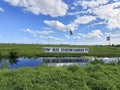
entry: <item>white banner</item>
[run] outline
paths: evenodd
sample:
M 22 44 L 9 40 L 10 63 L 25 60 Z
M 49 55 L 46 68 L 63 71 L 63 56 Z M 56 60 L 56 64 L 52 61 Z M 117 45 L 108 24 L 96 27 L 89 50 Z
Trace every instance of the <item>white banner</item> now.
M 43 50 L 43 52 L 48 53 L 88 53 L 89 51 L 89 49 L 87 48 L 68 48 L 54 47 L 44 47 Z

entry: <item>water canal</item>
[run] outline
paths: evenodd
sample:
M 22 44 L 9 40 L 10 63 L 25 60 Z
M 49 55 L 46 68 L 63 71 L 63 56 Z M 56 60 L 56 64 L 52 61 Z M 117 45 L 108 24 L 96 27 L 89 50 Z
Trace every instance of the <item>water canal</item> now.
M 49 66 L 63 66 L 70 65 L 74 64 L 79 65 L 85 66 L 83 65 L 89 64 L 89 62 L 94 60 L 96 59 L 105 61 L 103 62 L 105 63 L 114 62 L 118 62 L 120 59 L 120 57 L 116 57 L 112 58 L 106 57 L 97 58 L 93 57 L 46 57 L 42 58 L 44 57 L 41 57 L 37 58 L 18 58 L 13 60 L 5 59 L 1 59 L 0 62 L 0 68 L 4 68 L 15 69 L 23 67 L 37 67 L 43 64 L 44 63 L 48 65 Z

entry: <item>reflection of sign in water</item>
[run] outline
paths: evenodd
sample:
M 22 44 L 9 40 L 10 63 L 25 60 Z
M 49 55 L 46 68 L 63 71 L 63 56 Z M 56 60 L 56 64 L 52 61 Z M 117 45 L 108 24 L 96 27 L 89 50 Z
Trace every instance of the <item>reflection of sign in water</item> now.
M 88 53 L 89 51 L 89 49 L 87 48 L 67 48 L 53 47 L 44 47 L 43 50 L 45 53 Z

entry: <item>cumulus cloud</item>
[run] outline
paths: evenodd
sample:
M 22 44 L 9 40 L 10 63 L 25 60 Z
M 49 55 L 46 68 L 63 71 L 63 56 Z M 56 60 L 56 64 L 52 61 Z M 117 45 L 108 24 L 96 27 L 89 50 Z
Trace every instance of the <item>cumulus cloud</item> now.
M 78 33 L 78 36 L 85 38 L 101 38 L 104 34 L 100 31 L 102 30 L 93 30 L 92 32 L 84 34 L 82 33 Z
M 104 33 L 106 36 L 119 37 L 120 39 L 120 30 L 115 30 L 117 31 L 106 32 Z
M 76 40 L 81 38 L 78 34 L 77 36 L 73 36 L 74 39 Z M 65 38 L 70 39 L 71 38 L 70 35 L 65 35 Z
M 68 12 L 67 14 L 72 16 L 73 15 L 78 15 L 82 12 Z
M 109 0 L 94 0 L 86 1 L 88 0 L 84 0 L 81 2 L 81 6 L 85 9 L 89 8 L 87 7 L 91 8 L 95 8 L 95 7 L 103 5 L 109 2 Z
M 74 22 L 74 23 L 81 24 L 86 24 L 94 20 L 96 20 L 96 17 L 94 16 L 81 16 L 77 18 Z
M 97 18 L 99 18 L 105 21 L 107 23 L 103 23 L 107 26 L 108 29 L 113 29 L 120 28 L 120 0 L 114 0 L 110 2 L 110 0 L 85 0 L 79 1 L 81 0 L 77 0 L 74 2 L 74 6 L 82 6 L 83 9 L 81 13 L 84 14 L 95 14 Z
M 4 12 L 4 9 L 0 7 L 0 12 Z
M 72 4 L 75 6 L 74 8 L 77 6 L 82 6 L 84 8 L 82 9 L 94 8 L 108 3 L 110 1 L 108 0 L 74 0 L 76 1 Z
M 66 14 L 68 7 L 68 5 L 61 0 L 4 0 L 4 1 L 9 3 L 14 6 L 19 6 L 24 8 L 24 10 L 29 11 L 37 15 L 41 14 L 46 15 L 50 15 L 51 17 L 55 17 L 67 15 Z
M 120 2 L 114 2 L 116 3 L 109 4 L 102 6 L 101 6 L 97 8 L 93 9 L 93 13 L 97 15 L 98 15 L 98 17 L 107 21 L 107 27 L 111 29 L 114 28 L 120 28 L 120 10 L 119 5 L 120 7 Z
M 92 31 L 92 32 L 87 34 L 88 37 L 91 38 L 102 38 L 100 37 L 104 34 L 99 30 L 96 30 Z
M 79 16 L 79 17 L 75 19 L 72 23 L 68 24 L 67 26 L 69 30 L 71 29 L 73 31 L 78 28 L 79 25 L 82 24 L 87 24 L 94 20 L 96 20 L 96 17 L 94 16 Z
M 85 34 L 79 33 L 78 32 L 78 36 L 86 38 L 85 37 L 87 36 Z
M 62 38 L 52 37 L 54 36 L 48 36 L 47 38 L 55 40 L 64 40 Z
M 76 39 L 80 39 L 82 37 L 78 36 L 75 36 L 72 38 Z
M 57 40 L 56 43 L 59 39 L 59 41 L 64 40 L 62 38 L 54 37 L 55 36 L 51 36 L 49 35 L 55 32 L 51 30 L 41 30 L 43 31 L 37 30 L 26 29 L 22 31 L 29 33 L 35 37 L 36 39 L 37 37 L 37 42 L 40 38 L 43 39 L 56 40 Z M 28 40 L 29 39 L 25 37 L 24 40 Z
M 65 38 L 70 39 L 70 35 L 65 35 Z
M 56 28 L 56 29 L 66 31 L 67 30 L 67 26 L 62 23 L 58 21 L 52 20 L 51 21 L 45 20 L 44 23 L 51 27 Z
M 73 30 L 77 29 L 80 24 L 86 24 L 94 20 L 96 20 L 96 17 L 94 16 L 82 16 L 77 18 L 75 20 L 69 24 L 65 25 L 61 22 L 54 20 L 50 20 L 52 21 L 45 20 L 44 23 L 51 27 L 53 27 L 59 30 L 65 31 L 70 30 L 75 31 Z
M 54 31 L 48 30 L 41 30 L 43 31 L 37 30 L 26 29 L 22 31 L 32 34 L 34 37 L 37 37 L 41 35 L 46 35 L 54 33 Z

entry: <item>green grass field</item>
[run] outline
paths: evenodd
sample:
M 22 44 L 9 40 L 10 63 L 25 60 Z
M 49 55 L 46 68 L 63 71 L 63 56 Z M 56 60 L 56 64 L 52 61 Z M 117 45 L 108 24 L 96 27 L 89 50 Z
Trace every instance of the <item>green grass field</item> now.
M 79 66 L 75 65 L 60 67 L 53 67 L 55 66 L 49 67 L 45 65 L 44 64 L 38 67 L 30 68 L 32 67 L 21 68 L 13 70 L 8 69 L 3 67 L 3 68 L 0 69 L 0 90 L 120 90 L 120 62 L 116 63 L 104 64 L 103 62 L 99 62 L 99 60 L 97 61 L 93 61 L 89 64 L 85 66 Z M 76 46 L 62 45 L 56 46 L 58 45 L 39 45 L 21 44 L 0 44 L 0 51 L 3 57 L 8 56 L 10 51 L 15 51 L 17 52 L 19 57 L 23 56 L 24 57 L 29 57 L 48 56 L 112 56 L 110 57 L 120 56 L 120 47 L 106 46 Z M 52 53 L 43 53 L 42 50 L 43 47 L 62 47 L 89 48 L 90 52 L 87 54 L 66 54 L 58 53 L 60 54 Z
M 9 55 L 7 54 L 11 51 L 16 51 L 19 57 L 44 57 L 59 56 L 74 56 L 78 57 L 83 56 L 91 56 L 106 57 L 104 56 L 113 57 L 119 57 L 120 55 L 120 47 L 110 46 L 83 46 L 67 45 L 45 45 L 29 44 L 0 44 L 0 51 L 3 57 L 4 55 L 4 57 Z M 44 53 L 43 51 L 43 47 L 65 47 L 80 48 L 89 48 L 89 53 L 77 53 L 79 54 L 73 53 Z
M 14 70 L 4 69 L 0 69 L 0 90 L 120 90 L 120 66 L 118 65 L 106 65 L 96 64 L 96 65 L 78 66 L 74 66 L 60 67 L 52 67 L 42 66 L 34 68 L 22 68 Z

